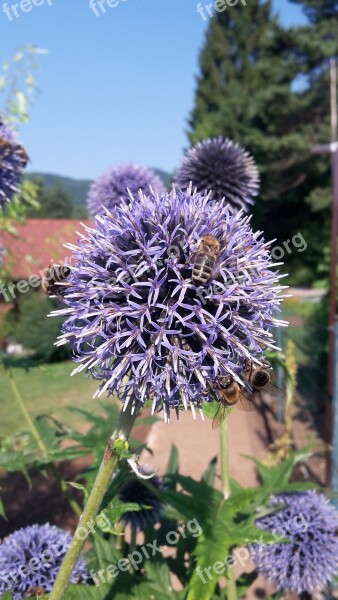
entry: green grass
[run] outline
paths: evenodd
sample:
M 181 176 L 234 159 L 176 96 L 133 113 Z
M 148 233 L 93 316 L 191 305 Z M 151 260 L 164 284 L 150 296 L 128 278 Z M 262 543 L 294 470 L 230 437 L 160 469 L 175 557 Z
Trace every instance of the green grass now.
M 75 365 L 71 362 L 55 363 L 33 368 L 27 372 L 20 368 L 12 369 L 16 384 L 32 417 L 41 414 L 52 414 L 56 418 L 67 424 L 75 426 L 78 418 L 66 409 L 73 406 L 94 410 L 99 407 L 92 397 L 98 386 L 98 382 L 90 380 L 82 373 L 69 377 Z M 0 430 L 0 438 L 27 429 L 21 413 L 13 395 L 7 374 L 1 371 L 0 406 L 1 413 Z

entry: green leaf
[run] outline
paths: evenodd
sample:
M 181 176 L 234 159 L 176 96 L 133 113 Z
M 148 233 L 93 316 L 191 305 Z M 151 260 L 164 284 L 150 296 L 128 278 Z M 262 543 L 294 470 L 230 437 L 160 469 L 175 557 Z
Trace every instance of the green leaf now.
M 219 403 L 217 402 L 206 402 L 202 404 L 202 406 L 203 414 L 208 417 L 208 418 L 213 419 L 216 413 L 219 406 Z
M 19 62 L 24 57 L 24 53 L 22 51 L 18 51 L 12 58 L 13 61 L 15 62 Z
M 0 497 L 0 517 L 1 517 L 7 520 L 7 517 L 6 517 L 4 505 L 2 500 Z
M 258 541 L 266 543 L 275 541 L 272 534 L 257 528 L 254 522 L 256 509 L 269 499 L 271 491 L 267 488 L 242 488 L 238 485 L 228 500 L 224 500 L 223 495 L 212 487 L 204 480 L 197 482 L 191 478 L 178 475 L 174 478 L 183 489 L 181 492 L 164 491 L 161 495 L 167 502 L 177 510 L 178 514 L 187 519 L 196 519 L 202 532 L 197 539 L 196 547 L 193 553 L 197 560 L 194 572 L 189 583 L 188 600 L 209 600 L 212 596 L 219 577 L 210 567 L 217 562 L 226 560 L 233 548 L 242 546 L 250 542 Z M 211 574 L 203 577 L 206 568 Z M 202 577 L 198 574 L 202 572 Z
M 76 489 L 81 491 L 84 495 L 84 499 L 87 501 L 89 494 L 88 490 L 83 485 L 76 482 L 70 481 L 65 482 L 70 486 Z
M 127 512 L 145 510 L 152 508 L 147 506 L 142 506 L 137 503 L 127 503 L 121 502 L 116 496 L 106 507 L 105 509 L 101 511 L 96 520 L 96 522 L 101 530 L 105 533 L 110 533 L 115 535 L 119 535 L 119 531 L 113 525 L 120 520 L 123 515 Z
M 175 445 L 172 445 L 170 454 L 167 466 L 165 472 L 168 476 L 170 474 L 174 474 L 178 473 L 179 467 L 179 456 L 178 451 Z
M 89 566 L 93 566 L 94 570 L 106 569 L 108 565 L 116 563 L 122 557 L 122 553 L 116 549 L 111 539 L 108 540 L 103 538 L 101 535 L 95 535 L 93 539 L 93 543 L 94 557 L 93 561 L 89 562 L 93 563 Z
M 254 458 L 247 456 L 245 457 L 247 458 L 255 463 L 264 488 L 269 489 L 271 494 L 276 494 L 285 491 L 292 473 L 294 467 L 297 463 L 305 460 L 311 456 L 312 452 L 310 448 L 306 448 L 299 451 L 291 453 L 291 455 L 284 461 L 278 465 L 273 467 L 267 467 Z
M 208 485 L 213 486 L 217 465 L 217 456 L 210 461 L 206 470 L 203 475 L 203 479 Z
M 110 584 L 101 584 L 97 586 L 80 585 L 76 585 L 70 584 L 67 589 L 66 596 L 67 600 L 109 600 L 113 598 Z M 41 600 L 48 600 L 50 594 L 43 596 Z

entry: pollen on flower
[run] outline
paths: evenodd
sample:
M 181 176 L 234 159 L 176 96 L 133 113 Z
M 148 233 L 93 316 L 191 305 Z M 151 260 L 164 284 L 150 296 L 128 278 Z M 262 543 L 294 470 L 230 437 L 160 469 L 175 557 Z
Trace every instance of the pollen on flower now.
M 230 374 L 242 386 L 242 374 L 248 360 L 260 362 L 266 349 L 275 347 L 272 329 L 286 323 L 275 318 L 282 297 L 278 273 L 274 267 L 269 248 L 259 232 L 252 232 L 249 217 L 241 212 L 233 215 L 224 201 L 210 204 L 208 195 L 200 195 L 190 189 L 185 192 L 175 190 L 163 196 L 140 193 L 127 204 L 123 200 L 114 210 L 96 218 L 96 228 L 86 227 L 77 247 L 73 247 L 73 266 L 63 298 L 66 307 L 54 313 L 66 317 L 58 344 L 71 343 L 74 359 L 79 365 L 74 372 L 84 370 L 100 382 L 99 393 L 117 394 L 126 407 L 130 401 L 137 411 L 150 398 L 153 412 L 164 408 L 165 420 L 169 418 L 170 408 L 201 407 L 202 402 L 210 399 L 207 393 L 208 382 Z M 201 244 L 201 237 L 213 235 L 219 246 L 206 282 L 202 286 L 193 280 L 193 272 Z

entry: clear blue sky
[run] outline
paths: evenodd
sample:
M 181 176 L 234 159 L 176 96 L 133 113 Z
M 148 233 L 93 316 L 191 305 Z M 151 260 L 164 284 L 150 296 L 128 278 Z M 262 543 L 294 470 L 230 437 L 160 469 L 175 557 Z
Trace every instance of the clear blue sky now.
M 188 115 L 193 105 L 195 78 L 198 71 L 198 53 L 202 46 L 207 25 L 196 12 L 197 0 L 119 0 L 119 5 L 98 17 L 89 9 L 89 0 L 39 0 L 42 5 L 33 7 L 31 12 L 24 13 L 19 10 L 19 17 L 10 21 L 3 11 L 4 0 L 0 0 L 0 63 L 10 57 L 18 46 L 27 43 L 48 49 L 50 54 L 40 57 L 41 69 L 37 76 L 41 92 L 32 107 L 29 124 L 20 128 L 21 138 L 32 160 L 30 170 L 47 172 L 82 178 L 93 178 L 110 165 L 125 162 L 136 162 L 170 171 L 178 164 L 183 150 L 187 143 L 186 133 Z M 284 24 L 289 25 L 305 22 L 300 9 L 285 0 L 275 0 L 275 6 Z M 19 0 L 8 0 L 8 6 L 14 5 Z M 245 10 L 245 6 L 231 9 Z

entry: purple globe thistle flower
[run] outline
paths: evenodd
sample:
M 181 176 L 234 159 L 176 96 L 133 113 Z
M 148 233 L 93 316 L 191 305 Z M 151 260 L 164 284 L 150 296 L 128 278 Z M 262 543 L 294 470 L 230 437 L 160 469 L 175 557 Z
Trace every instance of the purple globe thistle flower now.
M 19 185 L 21 181 L 24 167 L 27 165 L 28 158 L 24 148 L 17 143 L 15 134 L 8 126 L 4 124 L 0 116 L 0 209 L 3 208 L 6 201 L 10 201 L 15 193 L 19 191 Z
M 186 153 L 176 174 L 175 181 L 178 187 L 185 189 L 191 184 L 200 193 L 211 191 L 210 198 L 216 202 L 225 198 L 233 211 L 243 208 L 246 212 L 254 202 L 253 198 L 258 194 L 259 182 L 259 173 L 254 158 L 238 144 L 220 136 L 203 141 L 198 143 Z
M 241 375 L 248 359 L 260 360 L 265 349 L 275 347 L 271 328 L 285 323 L 275 319 L 276 308 L 280 303 L 282 286 L 277 285 L 279 277 L 274 270 L 268 243 L 250 229 L 250 218 L 241 212 L 232 215 L 223 201 L 211 206 L 208 196 L 174 190 L 163 197 L 141 194 L 128 205 L 123 201 L 114 211 L 96 218 L 96 229 L 86 227 L 78 246 L 66 246 L 74 251 L 73 264 L 62 299 L 68 307 L 51 313 L 68 317 L 63 326 L 63 333 L 56 345 L 71 342 L 75 361 L 80 363 L 73 373 L 84 369 L 102 383 L 96 395 L 106 392 L 117 393 L 125 405 L 131 400 L 136 411 L 151 397 L 153 412 L 164 408 L 165 420 L 169 418 L 170 408 L 191 407 L 194 415 L 194 405 L 200 406 L 203 400 L 208 400 L 207 388 L 217 377 L 231 375 L 243 387 Z M 220 248 L 213 257 L 201 252 L 202 236 L 211 235 Z M 193 274 L 208 273 L 204 284 L 200 284 Z
M 130 193 L 135 196 L 140 189 L 145 193 L 149 192 L 150 188 L 160 196 L 165 193 L 165 189 L 161 180 L 154 171 L 145 167 L 130 164 L 113 167 L 109 169 L 98 177 L 92 184 L 89 190 L 87 201 L 88 211 L 91 217 L 104 214 L 106 208 L 110 211 L 121 202 L 121 198 L 128 203 L 130 202 Z
M 281 506 L 280 510 L 257 520 L 256 525 L 260 528 L 274 533 L 278 536 L 287 538 L 292 543 L 282 543 L 257 545 L 253 547 L 253 559 L 261 574 L 276 586 L 278 590 L 289 591 L 299 594 L 306 592 L 311 593 L 315 590 L 323 590 L 338 571 L 338 512 L 325 496 L 314 491 L 284 494 L 271 498 L 271 506 Z
M 121 517 L 125 525 L 129 525 L 134 528 L 144 531 L 148 525 L 153 525 L 159 521 L 162 504 L 159 498 L 150 488 L 152 486 L 159 491 L 164 488 L 164 481 L 158 476 L 154 475 L 146 484 L 143 480 L 135 476 L 125 482 L 118 492 L 118 497 L 121 502 L 130 503 L 137 503 L 142 506 L 151 507 L 137 511 L 128 511 Z M 147 466 L 140 467 L 141 474 L 148 476 L 154 470 Z
M 14 600 L 19 600 L 28 596 L 31 590 L 34 597 L 34 588 L 42 588 L 44 592 L 49 592 L 52 588 L 66 551 L 72 539 L 71 535 L 60 529 L 47 523 L 43 525 L 34 525 L 19 529 L 5 538 L 0 546 L 0 595 L 8 591 L 12 592 Z M 87 581 L 88 575 L 84 560 L 81 556 L 74 569 L 70 581 L 74 583 L 83 583 Z

